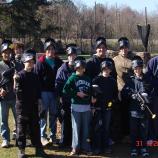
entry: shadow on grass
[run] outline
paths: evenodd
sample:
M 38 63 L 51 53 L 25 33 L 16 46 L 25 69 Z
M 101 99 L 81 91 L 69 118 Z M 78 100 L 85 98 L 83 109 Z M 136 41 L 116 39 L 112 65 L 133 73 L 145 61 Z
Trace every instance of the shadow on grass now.
M 69 148 L 59 148 L 58 145 L 50 144 L 49 146 L 45 147 L 44 148 L 45 152 L 48 154 L 49 158 L 63 158 L 68 157 L 79 158 L 129 158 L 130 156 L 130 148 L 129 144 L 117 144 L 113 145 L 113 153 L 111 154 L 106 154 L 96 155 L 88 156 L 81 153 L 79 156 L 69 156 L 71 150 L 70 146 Z M 0 148 L 0 158 L 17 158 L 18 149 L 13 144 L 9 147 L 11 148 L 5 148 L 7 149 Z M 149 148 L 150 158 L 158 158 L 158 148 L 156 147 L 151 147 Z M 29 158 L 41 158 L 36 156 L 35 155 L 35 149 L 31 147 L 27 148 L 26 149 L 26 153 Z M 141 156 L 140 156 L 136 158 L 141 158 Z
M 50 154 L 49 154 L 47 158 L 61 158 L 66 156 L 55 155 L 51 154 Z M 28 158 L 41 158 L 43 157 L 38 157 L 34 155 L 27 155 Z
M 92 156 L 88 156 L 81 153 L 80 155 L 76 156 L 69 156 L 69 154 L 71 150 L 71 148 L 61 149 L 56 146 L 53 147 L 53 148 L 55 152 L 55 154 L 50 156 L 58 158 L 69 157 L 79 158 L 78 157 L 84 158 L 88 158 L 86 157 L 91 158 L 129 158 L 130 156 L 130 145 L 128 144 L 116 144 L 113 146 L 113 150 L 112 154 L 104 154 L 104 153 L 99 155 L 95 155 L 93 154 Z M 158 158 L 158 149 L 154 147 L 149 147 L 150 158 Z M 142 156 L 140 155 L 136 158 L 141 158 Z M 57 156 L 56 154 L 57 152 Z

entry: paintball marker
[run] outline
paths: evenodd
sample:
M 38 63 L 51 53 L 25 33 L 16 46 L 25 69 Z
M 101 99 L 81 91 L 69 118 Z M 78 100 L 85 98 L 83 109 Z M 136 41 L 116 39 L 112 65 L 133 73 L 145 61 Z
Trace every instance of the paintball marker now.
M 7 92 L 9 92 L 9 87 L 10 81 L 11 83 L 13 78 L 14 72 L 14 68 L 11 68 L 7 70 L 2 73 L 2 78 L 0 82 L 0 88 L 2 88 Z M 3 99 L 3 97 L 0 97 L 0 99 Z
M 95 98 L 96 97 L 101 94 L 102 94 L 102 92 L 99 86 L 100 85 L 92 85 L 92 94 Z M 106 106 L 109 108 L 113 107 L 112 106 L 112 101 L 110 101 L 106 103 Z
M 147 109 L 150 114 L 151 114 L 152 119 L 155 119 L 156 118 L 156 114 L 153 113 L 150 109 L 148 105 L 149 103 L 148 94 L 146 93 L 141 93 L 139 92 L 136 94 L 137 96 L 138 101 L 141 103 L 141 109 L 143 110 Z
M 102 92 L 99 86 L 97 85 L 92 85 L 92 95 L 95 97 L 99 96 L 98 95 L 102 93 Z
M 131 95 L 133 99 L 136 99 L 140 102 L 141 110 L 143 110 L 147 109 L 150 114 L 153 120 L 154 119 L 156 118 L 156 114 L 153 113 L 150 109 L 148 105 L 150 104 L 149 98 L 147 93 L 145 93 L 141 92 L 143 93 L 139 92 L 135 93 L 133 90 L 128 87 L 125 89 L 128 90 L 129 94 Z

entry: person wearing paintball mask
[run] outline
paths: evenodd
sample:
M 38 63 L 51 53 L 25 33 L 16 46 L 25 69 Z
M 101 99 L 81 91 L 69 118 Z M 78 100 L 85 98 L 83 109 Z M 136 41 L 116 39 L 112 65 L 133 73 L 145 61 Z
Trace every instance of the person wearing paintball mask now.
M 11 47 L 12 46 L 8 43 L 2 43 L 0 50 L 2 58 L 2 61 L 0 61 L 0 81 L 1 79 L 0 86 L 0 113 L 1 123 L 0 121 L 1 129 L 2 142 L 1 146 L 2 148 L 9 147 L 10 141 L 10 136 L 8 122 L 9 112 L 9 108 L 11 108 L 13 113 L 14 119 L 16 118 L 15 109 L 15 95 L 13 89 L 13 85 L 14 65 L 12 64 L 10 56 L 12 52 Z M 15 136 L 15 131 L 13 133 Z
M 107 48 L 106 39 L 103 37 L 99 37 L 96 39 L 95 48 L 96 53 L 88 60 L 86 68 L 86 74 L 92 79 L 98 75 L 101 71 L 100 66 L 101 62 L 105 61 L 109 61 L 112 62 L 113 66 L 113 68 L 110 74 L 112 76 L 116 79 L 117 77 L 117 75 L 114 62 L 113 59 L 109 58 L 107 55 Z
M 26 50 L 23 55 L 22 57 L 22 61 L 24 64 L 24 69 L 19 72 L 18 73 L 15 77 L 15 81 L 16 105 L 17 125 L 17 145 L 19 149 L 18 156 L 18 158 L 24 158 L 27 156 L 25 155 L 26 139 L 27 128 L 29 125 L 30 135 L 31 141 L 36 150 L 36 156 L 47 158 L 48 157 L 46 153 L 44 152 L 40 139 L 39 113 L 38 106 L 38 105 L 41 101 L 41 94 L 39 78 L 38 78 L 37 74 L 35 74 L 33 70 L 34 66 L 34 57 L 33 55 L 28 53 L 29 49 L 28 51 Z
M 50 39 L 50 38 L 46 40 L 44 44 L 45 55 L 41 56 L 37 62 L 36 63 L 35 67 L 35 71 L 38 76 L 39 77 L 41 86 L 42 94 L 41 93 L 42 103 L 43 107 L 46 111 L 44 118 L 40 120 L 41 138 L 42 145 L 45 146 L 50 142 L 51 143 L 56 143 L 56 128 L 57 110 L 56 101 L 55 86 L 55 82 L 56 74 L 58 69 L 62 64 L 63 63 L 61 59 L 56 55 L 57 51 L 56 44 L 53 39 Z M 49 122 L 50 134 L 48 138 L 46 132 L 47 116 L 48 110 L 49 112 Z M 48 140 L 49 137 L 49 141 Z
M 74 71 L 74 61 L 77 56 L 77 49 L 75 44 L 71 43 L 66 46 L 66 52 L 68 61 L 62 64 L 62 66 L 58 69 L 56 77 L 55 87 L 56 87 L 57 94 L 59 97 L 60 106 L 59 108 L 60 112 L 59 113 L 59 117 L 58 117 L 61 123 L 61 138 L 59 146 L 62 147 L 69 146 L 71 145 L 72 137 L 71 130 L 72 132 L 71 121 L 71 108 L 70 110 L 71 104 L 71 100 L 70 96 L 66 95 L 63 95 L 62 91 L 65 84 L 68 79 Z
M 94 120 L 97 120 L 95 126 L 94 124 L 94 129 L 99 123 L 100 127 L 100 130 L 94 130 L 94 143 L 93 141 L 94 151 L 97 155 L 98 154 L 104 151 L 109 154 L 112 152 L 112 148 L 110 142 L 109 144 L 110 136 L 110 129 L 111 121 L 112 109 L 115 101 L 117 100 L 118 94 L 117 82 L 116 81 L 110 74 L 113 68 L 113 66 L 112 62 L 108 61 L 103 61 L 100 66 L 101 66 L 101 74 L 95 77 L 92 82 L 92 88 L 95 84 L 100 90 L 101 91 L 99 95 L 93 96 L 96 98 L 96 102 L 94 105 L 94 110 L 95 108 L 98 110 L 95 110 L 94 116 Z M 98 113 L 100 113 L 100 116 L 97 114 Z M 99 116 L 98 118 L 95 118 L 95 117 Z
M 85 152 L 88 155 L 92 154 L 89 140 L 89 134 L 91 114 L 90 104 L 91 102 L 91 82 L 90 78 L 86 75 L 85 74 L 86 63 L 85 60 L 76 59 L 74 66 L 75 71 L 69 78 L 64 86 L 63 91 L 63 92 L 65 95 L 69 95 L 71 98 L 71 111 L 72 131 L 72 150 L 70 154 L 70 156 L 73 156 L 77 154 L 81 151 Z
M 152 86 L 148 83 L 147 77 L 144 73 L 143 75 L 143 61 L 139 59 L 132 61 L 132 67 L 134 74 L 134 75 L 130 77 L 130 79 L 125 85 L 122 91 L 123 96 L 124 98 L 127 97 L 129 98 L 129 105 L 130 132 L 131 157 L 136 158 L 134 157 L 138 157 L 139 152 L 142 156 L 143 157 L 149 157 L 149 154 L 147 148 L 148 144 L 147 143 L 147 135 L 149 115 L 148 111 L 144 104 L 142 104 L 142 100 L 140 99 L 140 95 L 142 99 L 144 95 L 145 97 L 146 95 L 146 99 L 144 99 L 146 105 L 147 104 L 149 108 L 150 106 L 150 99 L 148 99 L 151 94 L 152 90 Z
M 120 103 L 118 107 L 119 116 L 118 116 L 120 120 L 121 125 L 121 130 L 122 130 L 120 134 L 122 138 L 124 138 L 123 142 L 124 141 L 128 141 L 129 129 L 128 109 L 128 107 L 129 103 L 127 99 L 121 97 L 121 93 L 124 86 L 129 80 L 131 75 L 133 74 L 132 69 L 132 60 L 129 56 L 129 51 L 130 45 L 129 41 L 127 37 L 121 37 L 118 41 L 119 50 L 119 54 L 113 58 L 113 59 L 115 63 L 117 74 L 117 81 L 119 93 L 119 97 Z
M 32 55 L 33 57 L 34 62 L 34 66 L 35 66 L 36 60 L 36 51 L 32 49 L 26 49 L 24 52 L 23 48 L 24 50 L 24 45 L 21 43 L 16 42 L 16 43 L 13 44 L 14 54 L 15 52 L 15 58 L 13 62 L 15 66 L 15 70 L 14 77 L 15 79 L 17 74 L 18 76 L 18 72 L 19 72 L 24 69 L 24 64 L 22 60 L 23 53 L 25 52 L 25 54 Z M 28 125 L 27 130 L 26 139 L 27 137 L 26 142 L 26 146 L 31 146 L 30 133 L 30 129 Z M 14 87 L 15 89 L 15 84 L 16 82 L 14 78 L 14 80 Z M 41 111 L 38 112 L 41 113 Z

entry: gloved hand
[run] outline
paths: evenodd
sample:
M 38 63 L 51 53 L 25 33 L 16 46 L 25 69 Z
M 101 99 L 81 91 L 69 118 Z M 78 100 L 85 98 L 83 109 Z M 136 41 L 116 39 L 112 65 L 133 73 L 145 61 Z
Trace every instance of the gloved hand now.
M 143 104 L 140 106 L 142 111 L 146 110 L 145 109 L 145 106 Z
M 132 94 L 131 98 L 132 96 L 132 99 L 136 100 L 137 98 L 137 94 Z

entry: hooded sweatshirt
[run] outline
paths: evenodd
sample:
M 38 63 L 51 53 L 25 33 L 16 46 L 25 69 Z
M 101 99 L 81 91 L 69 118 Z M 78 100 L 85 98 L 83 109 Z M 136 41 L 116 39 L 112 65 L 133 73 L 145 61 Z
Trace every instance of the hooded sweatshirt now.
M 70 95 L 71 99 L 71 103 L 77 105 L 90 105 L 91 93 L 91 81 L 89 77 L 85 75 L 80 76 L 75 73 L 73 73 L 67 81 L 63 89 L 63 93 Z M 81 97 L 77 96 L 77 92 L 81 92 L 81 91 L 85 93 L 86 94 L 88 95 L 83 98 L 79 98 Z

